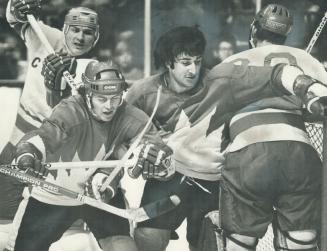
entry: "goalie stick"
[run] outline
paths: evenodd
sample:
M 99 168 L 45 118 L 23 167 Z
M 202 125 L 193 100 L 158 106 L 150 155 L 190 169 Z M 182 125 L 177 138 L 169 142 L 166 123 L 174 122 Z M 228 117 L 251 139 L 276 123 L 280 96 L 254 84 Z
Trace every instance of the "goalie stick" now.
M 173 195 L 167 198 L 164 198 L 139 208 L 121 209 L 105 203 L 101 201 L 57 185 L 34 177 L 18 170 L 13 169 L 10 167 L 16 167 L 16 165 L 0 165 L 0 173 L 9 176 L 13 177 L 17 179 L 22 182 L 30 184 L 41 188 L 51 193 L 57 194 L 61 194 L 91 206 L 108 212 L 119 216 L 136 222 L 140 222 L 157 217 L 175 208 L 180 203 L 180 199 L 177 195 Z

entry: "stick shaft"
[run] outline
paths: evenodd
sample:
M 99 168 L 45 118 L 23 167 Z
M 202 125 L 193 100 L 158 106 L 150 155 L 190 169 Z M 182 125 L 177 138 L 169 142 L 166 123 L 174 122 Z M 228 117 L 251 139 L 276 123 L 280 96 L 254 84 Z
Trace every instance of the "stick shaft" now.
M 46 163 L 47 166 L 49 170 L 61 170 L 70 169 L 91 168 L 114 168 L 121 164 L 121 160 L 108 160 L 106 161 L 90 161 L 70 162 L 62 162 Z M 123 162 L 123 166 L 130 167 L 134 165 L 136 160 L 132 159 L 128 159 L 124 164 Z
M 27 18 L 32 28 L 42 43 L 45 47 L 48 53 L 50 54 L 54 54 L 55 52 L 48 40 L 47 38 L 40 27 L 38 23 L 33 15 L 29 14 L 28 16 L 27 14 Z
M 306 52 L 310 53 L 311 52 L 313 47 L 320 35 L 327 21 L 327 12 L 326 12 L 320 23 L 315 31 L 315 32 L 312 37 L 306 49 Z
M 135 216 L 131 214 L 127 210 L 114 207 L 100 201 L 76 192 L 70 190 L 49 182 L 39 179 L 21 172 L 17 170 L 14 170 L 8 167 L 0 166 L 0 173 L 13 177 L 17 179 L 22 182 L 26 182 L 32 185 L 40 187 L 45 190 L 52 193 L 57 194 L 61 194 L 86 204 L 119 216 L 128 219 L 135 220 Z
M 32 28 L 46 49 L 49 54 L 54 54 L 55 52 L 41 28 L 33 15 L 29 14 L 28 13 L 27 18 Z M 63 77 L 65 80 L 74 91 L 76 90 L 76 85 L 74 82 L 74 80 L 70 73 L 67 70 L 63 72 Z

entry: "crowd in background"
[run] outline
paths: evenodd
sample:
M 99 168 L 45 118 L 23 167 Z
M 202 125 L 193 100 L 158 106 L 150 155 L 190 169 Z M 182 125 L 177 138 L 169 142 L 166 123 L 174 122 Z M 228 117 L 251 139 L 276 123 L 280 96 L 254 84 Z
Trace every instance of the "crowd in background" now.
M 219 63 L 225 58 L 235 53 L 248 48 L 248 29 L 243 27 L 248 27 L 256 10 L 255 0 L 219 0 L 215 1 L 205 0 L 153 0 L 151 4 L 151 40 L 153 45 L 162 33 L 175 26 L 182 25 L 198 25 L 207 37 L 207 49 L 205 53 L 205 66 L 209 68 Z M 48 0 L 43 9 L 41 19 L 52 26 L 60 29 L 63 25 L 64 17 L 68 9 L 75 6 L 87 6 L 97 11 L 100 18 L 100 40 L 94 51 L 94 57 L 103 61 L 112 60 L 119 64 L 127 79 L 135 80 L 143 77 L 144 48 L 143 44 L 144 24 L 144 0 Z M 276 1 L 262 0 L 262 6 L 273 2 L 282 4 L 289 8 L 294 16 L 294 28 L 285 44 L 302 49 L 306 47 L 320 21 L 327 9 L 327 2 L 323 0 L 282 0 Z M 23 43 L 6 22 L 5 15 L 6 0 L 0 0 L 0 60 L 3 64 L 0 68 L 0 79 L 15 79 L 24 80 L 24 71 L 26 64 L 26 51 Z M 327 29 L 326 26 L 311 53 L 327 67 L 327 43 L 323 43 L 327 40 Z M 152 74 L 156 70 L 152 67 Z

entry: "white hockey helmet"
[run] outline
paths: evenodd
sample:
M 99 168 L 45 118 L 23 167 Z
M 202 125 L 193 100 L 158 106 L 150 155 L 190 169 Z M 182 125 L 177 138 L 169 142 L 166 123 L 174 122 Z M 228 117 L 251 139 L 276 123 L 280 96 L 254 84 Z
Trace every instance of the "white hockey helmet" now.
M 93 48 L 97 42 L 99 38 L 99 24 L 98 15 L 94 10 L 84 7 L 77 7 L 69 10 L 65 17 L 64 25 L 63 30 L 65 34 L 67 33 L 70 26 L 78 25 L 79 26 L 84 26 L 93 29 L 95 32 L 95 40 L 93 44 Z

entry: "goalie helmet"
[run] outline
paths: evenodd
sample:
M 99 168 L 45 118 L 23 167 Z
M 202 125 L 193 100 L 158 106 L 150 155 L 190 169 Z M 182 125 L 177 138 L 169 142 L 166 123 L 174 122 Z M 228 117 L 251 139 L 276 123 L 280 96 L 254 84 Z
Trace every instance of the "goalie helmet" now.
M 93 46 L 96 44 L 99 38 L 99 24 L 98 15 L 94 10 L 84 7 L 75 7 L 77 8 L 72 8 L 67 14 L 65 17 L 64 26 L 63 30 L 64 30 L 65 35 L 67 33 L 70 26 L 84 26 L 93 29 L 95 32 L 95 40 L 93 44 Z
M 85 88 L 86 94 L 89 94 L 96 93 L 94 94 L 112 95 L 120 94 L 127 89 L 127 84 L 124 78 L 117 65 L 116 65 L 111 62 L 105 62 L 91 61 L 87 66 L 84 73 L 82 75 L 82 80 L 84 84 Z M 105 72 L 107 77 L 102 78 L 100 74 Z
M 289 12 L 287 8 L 281 5 L 275 4 L 269 4 L 264 8 L 257 13 L 251 25 L 250 29 L 249 38 L 249 42 L 250 48 L 256 47 L 257 39 L 257 32 L 258 28 L 276 34 L 276 35 L 286 37 L 291 30 L 293 23 L 293 19 Z

